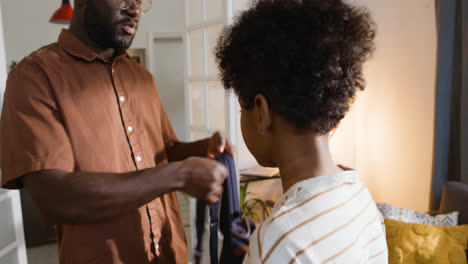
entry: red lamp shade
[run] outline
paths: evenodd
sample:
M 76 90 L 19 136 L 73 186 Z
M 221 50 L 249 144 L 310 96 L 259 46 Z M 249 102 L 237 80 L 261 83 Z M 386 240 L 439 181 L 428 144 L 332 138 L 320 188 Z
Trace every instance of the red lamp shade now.
M 73 15 L 73 9 L 70 4 L 70 0 L 62 0 L 62 4 L 60 8 L 53 14 L 50 20 L 51 23 L 62 24 L 69 24 L 71 19 Z

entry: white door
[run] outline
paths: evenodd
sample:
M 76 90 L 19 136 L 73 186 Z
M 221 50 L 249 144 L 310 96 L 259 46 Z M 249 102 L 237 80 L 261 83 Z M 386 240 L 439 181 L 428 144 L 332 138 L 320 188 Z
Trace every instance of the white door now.
M 9 191 L 4 189 L 0 189 L 0 264 L 26 264 L 27 262 L 26 252 L 23 229 L 20 198 L 18 191 Z
M 185 98 L 187 133 L 187 139 L 191 141 L 205 138 L 211 136 L 214 132 L 219 131 L 225 135 L 230 141 L 236 144 L 236 100 L 233 94 L 226 93 L 218 77 L 218 72 L 213 52 L 222 29 L 231 22 L 233 0 L 185 0 L 185 30 L 184 35 L 185 57 Z M 193 249 L 195 245 L 194 214 L 195 202 L 191 198 L 191 232 L 187 235 L 191 238 L 189 252 L 191 260 L 193 256 Z M 206 227 L 203 244 L 202 263 L 209 263 L 209 249 L 208 245 L 209 231 Z
M 26 264 L 27 260 L 24 236 L 22 216 L 21 206 L 19 192 L 0 189 L 0 264 Z M 5 56 L 2 21 L 1 16 L 1 2 L 0 4 L 0 107 L 2 104 L 7 74 Z
M 231 94 L 227 94 L 219 80 L 217 67 L 215 61 L 213 51 L 218 39 L 221 30 L 229 23 L 232 16 L 232 0 L 186 0 L 186 29 L 184 38 L 186 53 L 186 59 L 185 63 L 186 69 L 186 107 L 187 131 L 188 139 L 195 140 L 209 136 L 214 132 L 219 131 L 225 134 L 232 142 L 236 142 L 235 117 L 235 97 Z

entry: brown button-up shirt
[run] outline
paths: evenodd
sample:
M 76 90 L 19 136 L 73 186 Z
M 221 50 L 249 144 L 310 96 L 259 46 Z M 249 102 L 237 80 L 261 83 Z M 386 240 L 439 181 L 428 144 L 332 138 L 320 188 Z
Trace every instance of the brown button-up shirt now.
M 68 31 L 63 30 L 57 43 L 41 48 L 20 62 L 9 75 L 0 124 L 2 186 L 9 188 L 21 188 L 20 177 L 31 172 L 49 169 L 61 170 L 69 172 L 84 171 L 92 172 L 123 173 L 157 166 L 167 163 L 166 149 L 178 140 L 163 108 L 152 75 L 124 53 L 111 62 L 104 60 Z M 57 225 L 60 264 L 77 263 L 153 263 L 155 259 L 154 252 L 158 255 L 160 263 L 188 263 L 188 258 L 184 230 L 175 193 L 168 193 L 141 207 L 106 222 L 82 225 Z

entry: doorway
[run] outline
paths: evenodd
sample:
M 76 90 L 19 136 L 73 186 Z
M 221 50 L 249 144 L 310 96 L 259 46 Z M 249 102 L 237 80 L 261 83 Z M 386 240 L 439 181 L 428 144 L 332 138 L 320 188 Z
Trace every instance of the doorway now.
M 186 126 L 184 83 L 184 62 L 183 35 L 176 33 L 156 33 L 152 35 L 152 47 L 150 47 L 150 57 L 149 67 L 155 79 L 163 106 L 172 124 L 178 138 L 182 141 L 186 141 Z

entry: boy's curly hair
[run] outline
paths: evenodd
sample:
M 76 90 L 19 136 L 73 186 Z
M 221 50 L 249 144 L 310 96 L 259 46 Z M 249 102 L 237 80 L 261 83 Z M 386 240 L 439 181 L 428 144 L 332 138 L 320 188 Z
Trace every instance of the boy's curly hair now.
M 254 99 L 257 94 L 262 94 L 267 100 L 271 109 L 278 113 L 297 129 L 310 129 L 319 134 L 325 134 L 336 126 L 348 111 L 355 97 L 356 89 L 363 90 L 365 86 L 363 77 L 362 66 L 374 50 L 375 25 L 367 9 L 353 7 L 340 0 L 256 0 L 251 3 L 251 8 L 240 15 L 233 24 L 224 30 L 218 42 L 215 53 L 223 84 L 226 89 L 232 89 L 244 101 L 246 109 L 251 109 L 254 104 Z

